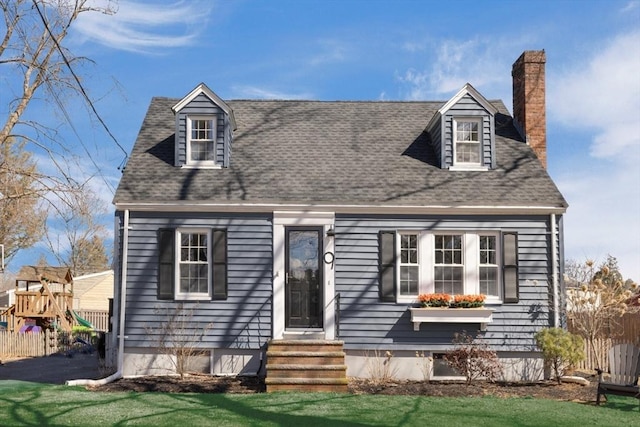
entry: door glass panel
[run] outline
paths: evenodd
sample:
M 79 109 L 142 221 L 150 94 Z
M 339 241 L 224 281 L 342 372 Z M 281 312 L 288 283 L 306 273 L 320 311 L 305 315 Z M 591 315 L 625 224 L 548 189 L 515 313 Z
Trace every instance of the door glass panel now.
M 318 275 L 318 232 L 314 231 L 290 231 L 289 236 L 289 274 L 292 279 L 301 280 L 310 280 L 317 281 Z

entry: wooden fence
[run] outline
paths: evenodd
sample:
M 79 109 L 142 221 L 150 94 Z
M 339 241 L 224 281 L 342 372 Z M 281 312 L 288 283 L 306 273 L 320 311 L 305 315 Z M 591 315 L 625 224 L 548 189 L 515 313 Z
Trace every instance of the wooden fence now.
M 108 311 L 104 310 L 77 310 L 76 312 L 79 316 L 88 321 L 93 325 L 96 331 L 109 331 L 109 315 Z M 9 322 L 7 316 L 0 314 L 0 322 Z M 0 307 L 0 313 L 4 312 L 8 307 Z
M 38 357 L 77 350 L 87 350 L 89 345 L 96 351 L 97 335 L 94 333 L 80 333 L 70 334 L 63 332 L 59 332 L 52 330 L 45 330 L 38 333 L 18 333 L 6 331 L 0 331 L 0 358 L 25 357 Z
M 78 315 L 92 324 L 95 330 L 100 331 L 109 331 L 109 315 L 108 311 L 98 310 L 76 310 Z
M 608 369 L 608 351 L 614 345 L 621 343 L 632 343 L 640 347 L 640 313 L 626 313 L 620 320 L 614 330 L 611 330 L 608 338 L 596 339 L 593 346 L 589 343 L 585 341 L 585 360 L 575 367 L 580 370 L 593 371 L 598 367 L 598 361 L 599 359 L 604 370 Z M 568 332 L 576 333 L 575 329 L 569 319 L 568 324 Z

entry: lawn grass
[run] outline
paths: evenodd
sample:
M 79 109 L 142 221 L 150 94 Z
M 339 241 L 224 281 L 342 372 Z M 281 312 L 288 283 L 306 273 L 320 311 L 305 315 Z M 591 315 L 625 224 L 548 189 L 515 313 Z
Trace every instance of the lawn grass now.
M 629 426 L 640 426 L 640 411 L 637 398 L 613 398 L 601 407 L 576 403 L 527 398 L 500 399 L 491 397 L 443 398 L 416 396 L 391 396 L 311 393 L 235 394 L 194 394 L 89 392 L 82 388 L 13 381 L 0 381 L 0 426 L 111 426 L 178 426 L 182 427 L 211 426 L 439 426 Z

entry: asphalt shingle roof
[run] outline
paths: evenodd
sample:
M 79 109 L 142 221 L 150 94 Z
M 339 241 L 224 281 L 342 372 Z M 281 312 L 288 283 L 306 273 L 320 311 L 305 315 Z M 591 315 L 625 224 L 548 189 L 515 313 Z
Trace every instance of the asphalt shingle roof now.
M 522 206 L 567 207 L 566 202 L 533 152 L 520 138 L 502 101 L 491 101 L 499 111 L 496 118 L 497 169 L 488 171 L 452 171 L 439 168 L 425 128 L 443 102 L 345 102 L 240 100 L 227 102 L 234 112 L 237 124 L 232 146 L 230 167 L 221 169 L 189 169 L 174 166 L 174 144 L 175 118 L 171 109 L 180 99 L 158 98 L 152 100 L 114 199 L 116 203 L 204 202 L 211 203 L 371 205 L 390 206 Z

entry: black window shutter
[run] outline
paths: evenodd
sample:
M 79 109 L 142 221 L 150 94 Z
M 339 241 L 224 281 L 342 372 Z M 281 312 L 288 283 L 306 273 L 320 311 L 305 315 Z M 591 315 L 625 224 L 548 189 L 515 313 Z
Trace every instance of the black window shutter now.
M 175 262 L 175 245 L 174 243 L 175 229 L 160 229 L 158 232 L 158 241 L 159 255 L 158 266 L 157 289 L 157 298 L 160 300 L 174 300 Z
M 503 243 L 502 247 L 503 251 L 503 277 L 504 297 L 503 301 L 506 303 L 517 303 L 519 299 L 518 260 L 518 237 L 516 232 L 503 232 L 502 237 Z
M 213 256 L 213 271 L 212 300 L 222 300 L 227 298 L 227 231 L 217 229 L 213 231 L 213 246 L 212 250 Z
M 380 231 L 379 236 L 379 297 L 381 301 L 390 302 L 395 302 L 396 277 L 395 269 L 396 259 L 396 249 L 395 251 L 396 233 L 393 231 Z

